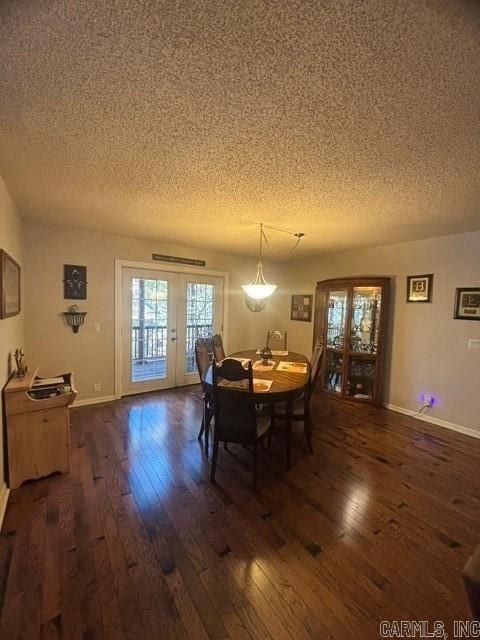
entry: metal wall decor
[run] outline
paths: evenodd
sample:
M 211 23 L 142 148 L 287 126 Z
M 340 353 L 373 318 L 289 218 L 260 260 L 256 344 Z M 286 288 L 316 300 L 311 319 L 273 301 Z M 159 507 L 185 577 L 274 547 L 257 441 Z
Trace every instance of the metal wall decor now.
M 87 297 L 87 266 L 69 265 L 65 264 L 64 267 L 64 299 L 72 299 L 85 300 Z
M 65 320 L 67 324 L 72 330 L 74 334 L 78 333 L 79 327 L 84 323 L 87 312 L 81 311 L 77 305 L 71 305 L 63 314 Z
M 24 353 L 23 349 L 17 348 L 14 353 L 14 357 L 16 365 L 16 372 L 15 374 L 18 379 L 24 378 L 28 370 L 28 367 L 24 360 L 25 353 Z

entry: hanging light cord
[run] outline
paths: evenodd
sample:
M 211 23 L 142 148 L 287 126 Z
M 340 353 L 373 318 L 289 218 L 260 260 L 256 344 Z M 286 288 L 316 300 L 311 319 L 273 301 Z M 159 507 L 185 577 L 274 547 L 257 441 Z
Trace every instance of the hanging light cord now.
M 291 232 L 286 230 L 271 226 L 260 223 L 260 260 L 261 262 L 262 250 L 262 238 L 264 239 L 266 244 L 271 248 L 274 253 L 279 254 L 279 252 L 274 250 L 269 242 L 265 233 L 263 229 L 265 228 L 296 237 L 296 241 L 294 245 L 288 252 L 288 254 L 292 253 L 297 247 L 305 234 L 303 233 L 297 233 Z

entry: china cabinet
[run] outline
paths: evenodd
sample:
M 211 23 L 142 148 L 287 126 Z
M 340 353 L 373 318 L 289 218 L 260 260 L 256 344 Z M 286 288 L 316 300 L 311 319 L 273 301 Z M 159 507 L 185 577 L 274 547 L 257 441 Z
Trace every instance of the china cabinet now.
M 318 339 L 325 349 L 325 356 L 321 378 L 323 390 L 335 397 L 381 405 L 383 400 L 384 369 L 386 332 L 388 318 L 390 279 L 383 277 L 359 277 L 328 280 L 317 282 L 315 305 L 314 345 Z

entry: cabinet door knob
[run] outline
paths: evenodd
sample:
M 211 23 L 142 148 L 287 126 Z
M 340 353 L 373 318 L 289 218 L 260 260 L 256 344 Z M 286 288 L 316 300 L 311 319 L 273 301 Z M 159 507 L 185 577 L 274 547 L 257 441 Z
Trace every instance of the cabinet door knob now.
M 48 419 L 47 418 L 43 418 L 43 422 L 46 423 L 48 423 Z

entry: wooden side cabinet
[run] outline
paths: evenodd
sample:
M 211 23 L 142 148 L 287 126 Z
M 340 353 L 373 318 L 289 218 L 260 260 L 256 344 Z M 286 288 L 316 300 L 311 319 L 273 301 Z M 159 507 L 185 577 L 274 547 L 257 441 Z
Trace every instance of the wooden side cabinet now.
M 318 340 L 324 348 L 323 370 L 321 374 L 323 390 L 333 397 L 360 402 L 367 402 L 379 406 L 383 404 L 385 354 L 389 304 L 390 279 L 385 277 L 356 277 L 321 281 L 317 283 L 315 305 L 314 342 Z
M 43 379 L 38 378 L 36 368 L 22 379 L 12 377 L 4 388 L 4 402 L 6 422 L 8 472 L 8 486 L 13 489 L 21 485 L 25 480 L 41 478 L 55 472 L 68 472 L 70 464 L 70 431 L 69 408 L 76 396 L 71 372 L 57 376 L 57 384 L 42 389 L 41 384 Z M 63 384 L 58 381 L 63 378 Z

